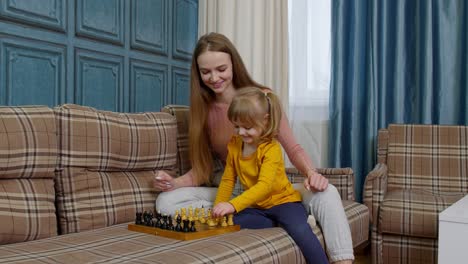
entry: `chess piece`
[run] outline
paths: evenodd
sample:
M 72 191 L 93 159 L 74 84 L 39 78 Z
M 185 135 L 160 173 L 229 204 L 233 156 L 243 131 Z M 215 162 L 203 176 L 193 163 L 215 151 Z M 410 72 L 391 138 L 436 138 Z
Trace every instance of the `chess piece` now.
M 227 223 L 229 226 L 233 226 L 234 225 L 233 218 L 233 214 L 229 214 L 228 216 L 228 220 Z
M 168 216 L 168 220 L 167 229 L 170 230 L 174 230 L 174 228 L 171 215 Z
M 177 232 L 181 232 L 182 230 L 181 224 L 182 220 L 181 216 L 179 215 L 178 214 L 176 221 L 176 225 L 174 229 Z
M 205 209 L 203 207 L 200 209 L 200 213 L 198 214 L 200 214 L 199 219 L 200 223 L 204 224 L 205 222 L 206 224 Z
M 146 225 L 152 227 L 153 225 L 153 213 L 154 212 L 150 211 L 147 216 L 148 220 L 147 218 L 147 222 Z
M 135 224 L 137 225 L 141 225 L 143 223 L 142 220 L 142 213 L 140 212 L 136 212 Z
M 181 221 L 183 222 L 183 227 L 182 232 L 188 232 L 190 231 L 189 224 L 189 220 L 186 219 Z
M 190 232 L 196 232 L 195 223 L 195 221 L 191 221 L 190 223 L 190 225 L 191 223 Z
M 227 217 L 225 216 L 223 216 L 221 224 L 222 227 L 227 227 L 228 226 L 227 221 Z
M 208 226 L 213 227 L 217 225 L 216 221 L 214 220 L 216 219 L 211 218 L 210 217 L 207 221 Z
M 160 213 L 158 212 L 156 215 L 156 221 L 154 225 L 152 226 L 159 228 L 160 228 L 162 224 L 161 221 L 161 217 L 162 217 Z
M 196 221 L 200 220 L 199 219 L 199 211 L 200 211 L 198 207 L 196 208 L 195 209 L 194 215 L 193 219 Z
M 167 229 L 168 218 L 166 214 L 165 213 L 162 217 L 162 222 L 160 228 L 163 229 Z

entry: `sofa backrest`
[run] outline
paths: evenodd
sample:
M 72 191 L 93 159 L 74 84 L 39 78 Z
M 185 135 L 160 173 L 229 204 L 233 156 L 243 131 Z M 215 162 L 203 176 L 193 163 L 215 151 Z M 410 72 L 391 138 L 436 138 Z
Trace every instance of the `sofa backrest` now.
M 390 124 L 388 128 L 388 135 L 381 134 L 388 137 L 388 144 L 382 142 L 381 146 L 388 146 L 387 158 L 388 176 L 388 189 L 404 188 L 407 189 L 425 189 L 436 193 L 443 192 L 457 192 L 464 193 L 468 192 L 468 126 L 428 125 Z
M 0 234 L 0 244 L 5 244 L 33 240 L 57 235 L 56 209 L 55 211 L 54 171 L 57 165 L 57 143 L 55 119 L 52 109 L 44 106 L 28 106 L 26 107 L 0 107 Z
M 104 227 L 125 222 L 134 221 L 136 211 L 154 210 L 155 199 L 157 194 L 152 185 L 156 170 L 175 170 L 177 148 L 176 144 L 177 126 L 175 118 L 169 114 L 160 112 L 151 113 L 129 114 L 104 111 L 99 111 L 93 108 L 75 105 L 63 105 L 53 109 L 56 115 L 59 144 L 59 164 L 56 180 L 58 218 L 61 233 L 69 233 Z
M 182 175 L 191 169 L 191 165 L 189 153 L 189 118 L 190 110 L 189 106 L 183 105 L 165 105 L 161 111 L 168 113 L 174 116 L 177 120 L 177 150 L 177 174 L 178 176 Z M 219 185 L 222 175 L 224 171 L 224 165 L 222 161 L 218 158 L 214 158 L 213 162 L 214 167 L 212 172 L 213 182 L 214 185 Z M 240 194 L 243 190 L 238 180 L 234 190 L 234 194 Z
M 189 125 L 189 107 L 182 105 L 168 105 L 163 107 L 161 111 L 168 113 L 175 117 L 177 121 L 177 175 L 182 175 L 191 169 L 191 165 L 189 157 L 189 137 L 188 133 Z

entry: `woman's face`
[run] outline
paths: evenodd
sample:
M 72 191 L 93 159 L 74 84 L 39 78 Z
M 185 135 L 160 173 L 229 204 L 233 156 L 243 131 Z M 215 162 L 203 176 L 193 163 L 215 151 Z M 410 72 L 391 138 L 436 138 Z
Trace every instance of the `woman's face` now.
M 229 54 L 223 52 L 205 51 L 198 56 L 197 61 L 201 78 L 204 84 L 210 89 L 217 95 L 219 95 L 229 89 L 235 89 L 232 85 L 233 72 L 232 71 L 232 63 L 231 58 Z

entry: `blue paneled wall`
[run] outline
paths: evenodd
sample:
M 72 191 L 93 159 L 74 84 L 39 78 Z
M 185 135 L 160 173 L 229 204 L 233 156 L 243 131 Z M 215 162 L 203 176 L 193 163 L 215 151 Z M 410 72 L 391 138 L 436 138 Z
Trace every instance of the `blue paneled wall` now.
M 157 111 L 166 104 L 189 104 L 189 71 L 191 55 L 197 39 L 198 17 L 198 1 L 192 0 L 0 0 L 0 105 L 44 105 L 53 106 L 64 103 L 73 103 L 96 107 L 104 110 L 128 112 Z

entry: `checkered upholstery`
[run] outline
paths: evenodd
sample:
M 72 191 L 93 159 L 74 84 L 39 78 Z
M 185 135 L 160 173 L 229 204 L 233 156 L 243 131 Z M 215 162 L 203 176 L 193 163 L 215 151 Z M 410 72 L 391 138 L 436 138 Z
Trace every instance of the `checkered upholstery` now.
M 0 107 L 0 234 L 0 244 L 14 243 L 56 236 L 57 230 L 55 211 L 54 171 L 57 164 L 57 141 L 54 115 L 51 109 L 41 106 L 29 106 L 25 107 Z
M 61 233 L 72 233 L 109 226 L 134 220 L 136 211 L 153 210 L 156 193 L 152 185 L 155 170 L 174 170 L 177 158 L 177 146 L 176 142 L 177 126 L 175 118 L 168 114 L 159 112 L 154 113 L 129 114 L 100 111 L 93 108 L 75 105 L 62 105 L 54 109 L 57 121 L 59 142 L 59 166 L 56 180 L 58 216 Z
M 283 229 L 277 228 L 250 230 L 241 230 L 237 232 L 195 240 L 181 241 L 127 230 L 126 223 L 105 228 L 58 236 L 54 238 L 11 245 L 0 246 L 0 263 L 128 263 L 172 263 L 176 264 L 191 263 L 214 263 L 219 264 L 242 263 L 268 264 L 273 263 L 302 264 L 306 263 L 299 248 Z
M 329 179 L 330 183 L 335 186 L 343 199 L 343 205 L 350 225 L 354 247 L 357 247 L 368 242 L 369 230 L 369 211 L 365 205 L 355 202 L 354 187 L 354 171 L 350 168 L 322 168 L 317 170 Z M 188 125 L 189 107 L 180 105 L 169 105 L 163 108 L 163 111 L 172 114 L 177 118 L 178 130 L 178 149 L 179 153 L 178 158 L 179 171 L 184 172 L 190 170 L 190 164 L 188 150 Z M 296 168 L 288 168 L 287 173 L 292 183 L 303 183 L 304 177 Z M 215 163 L 215 168 L 213 172 L 219 179 L 222 174 L 223 168 L 221 163 L 218 159 Z M 312 229 L 324 246 L 322 230 L 317 226 Z M 237 183 L 232 194 L 237 195 L 243 191 L 241 185 Z
M 371 213 L 372 232 L 371 236 L 372 244 L 372 255 L 373 263 L 433 263 L 437 262 L 438 214 L 452 204 L 463 197 L 468 193 L 468 126 L 391 124 L 388 128 L 380 130 L 378 136 L 378 165 L 367 175 L 364 190 L 364 201 Z

